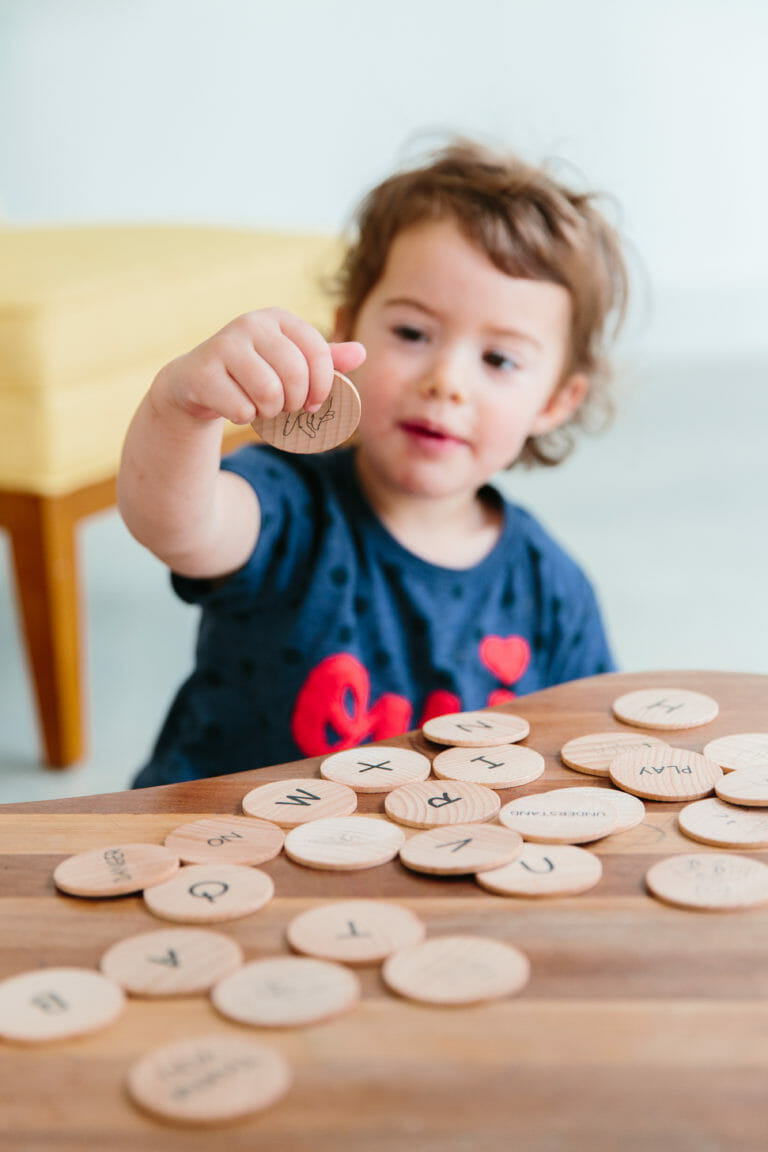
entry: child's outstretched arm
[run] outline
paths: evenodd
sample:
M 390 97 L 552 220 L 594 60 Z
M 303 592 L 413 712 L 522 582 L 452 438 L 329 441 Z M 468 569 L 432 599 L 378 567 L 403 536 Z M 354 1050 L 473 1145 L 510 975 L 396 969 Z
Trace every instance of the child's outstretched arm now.
M 247 561 L 259 537 L 260 509 L 254 490 L 240 476 L 219 469 L 224 418 L 240 426 L 250 423 L 257 414 L 270 417 L 282 411 L 317 410 L 330 392 L 334 370 L 351 371 L 365 358 L 362 346 L 353 342 L 330 346 L 313 326 L 281 309 L 266 309 L 239 317 L 202 344 L 168 364 L 158 374 L 131 422 L 126 438 L 118 478 L 118 506 L 129 529 L 136 538 L 177 573 L 195 577 L 216 577 L 235 571 Z

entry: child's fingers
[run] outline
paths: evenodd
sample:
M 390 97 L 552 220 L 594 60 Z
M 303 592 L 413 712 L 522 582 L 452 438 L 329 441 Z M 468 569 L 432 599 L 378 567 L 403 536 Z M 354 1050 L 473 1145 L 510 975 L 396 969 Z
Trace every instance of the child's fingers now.
M 281 310 L 271 310 L 276 315 L 281 333 L 298 349 L 305 360 L 307 371 L 307 388 L 305 394 L 299 399 L 294 393 L 291 405 L 285 410 L 296 411 L 303 407 L 311 410 L 320 407 L 327 397 L 332 385 L 334 366 L 330 347 L 319 331 L 307 322 L 291 313 Z

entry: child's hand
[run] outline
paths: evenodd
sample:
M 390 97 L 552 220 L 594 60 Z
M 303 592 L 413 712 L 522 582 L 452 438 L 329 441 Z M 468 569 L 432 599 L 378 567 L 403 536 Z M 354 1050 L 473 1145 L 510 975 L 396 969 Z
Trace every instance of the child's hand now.
M 257 415 L 268 418 L 278 415 L 281 411 L 318 410 L 330 391 L 334 370 L 345 372 L 354 370 L 365 358 L 364 347 L 356 342 L 328 344 L 314 327 L 285 310 L 270 308 L 241 315 L 203 343 L 170 363 L 158 375 L 151 389 L 151 400 L 154 410 L 172 408 L 203 421 L 223 417 L 237 425 L 249 424 Z

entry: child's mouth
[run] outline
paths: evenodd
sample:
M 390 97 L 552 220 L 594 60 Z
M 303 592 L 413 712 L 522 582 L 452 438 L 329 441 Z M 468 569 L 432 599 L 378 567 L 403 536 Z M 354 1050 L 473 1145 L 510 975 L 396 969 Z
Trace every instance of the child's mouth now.
M 432 442 L 436 444 L 442 443 L 447 444 L 456 444 L 462 442 L 459 438 L 438 428 L 417 422 L 412 422 L 406 421 L 401 424 L 401 427 L 405 433 L 420 440 Z

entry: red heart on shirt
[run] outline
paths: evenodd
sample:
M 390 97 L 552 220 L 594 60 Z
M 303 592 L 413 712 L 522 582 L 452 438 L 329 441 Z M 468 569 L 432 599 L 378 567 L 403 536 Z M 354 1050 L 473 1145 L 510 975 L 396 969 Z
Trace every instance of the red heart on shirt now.
M 523 637 L 514 635 L 503 637 L 495 635 L 489 635 L 482 640 L 479 646 L 480 659 L 486 668 L 490 671 L 504 684 L 512 684 L 518 681 L 527 668 L 530 661 L 531 652 L 530 645 Z

